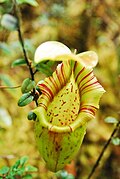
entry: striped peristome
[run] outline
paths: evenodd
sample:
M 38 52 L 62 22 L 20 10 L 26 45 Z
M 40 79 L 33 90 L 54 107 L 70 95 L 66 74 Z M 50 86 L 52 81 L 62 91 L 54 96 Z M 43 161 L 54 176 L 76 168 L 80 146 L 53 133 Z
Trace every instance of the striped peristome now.
M 37 116 L 37 119 L 35 123 L 35 133 L 37 145 L 41 155 L 45 161 L 47 165 L 48 169 L 55 172 L 64 168 L 64 166 L 72 160 L 78 151 L 85 135 L 87 122 L 95 117 L 96 112 L 99 107 L 99 102 L 100 98 L 104 92 L 104 90 L 93 73 L 93 68 L 97 62 L 89 62 L 89 58 L 91 61 L 92 59 L 96 60 L 96 56 L 94 56 L 94 52 L 88 52 L 78 55 L 70 54 L 66 54 L 62 45 L 62 50 L 64 53 L 57 55 L 58 51 L 59 47 L 59 41 L 58 46 L 54 48 L 58 50 L 57 51 L 50 59 L 53 60 L 63 61 L 57 67 L 55 71 L 50 77 L 46 78 L 43 83 L 37 84 L 43 94 L 40 97 L 38 102 L 39 106 L 35 109 L 34 108 L 34 112 Z M 56 43 L 52 42 L 52 47 L 56 46 Z M 37 53 L 37 62 L 39 58 L 38 50 Z M 45 59 L 45 54 L 41 54 Z M 48 48 L 49 50 L 50 41 L 48 44 Z M 48 54 L 46 51 L 47 56 L 48 58 Z

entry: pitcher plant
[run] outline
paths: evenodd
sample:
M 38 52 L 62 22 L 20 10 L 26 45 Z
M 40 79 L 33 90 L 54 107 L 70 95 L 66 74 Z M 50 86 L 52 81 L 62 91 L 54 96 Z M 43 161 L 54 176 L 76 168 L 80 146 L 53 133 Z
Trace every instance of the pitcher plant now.
M 72 53 L 70 49 L 62 43 L 54 41 L 49 41 L 40 45 L 36 50 L 34 59 L 35 63 L 39 63 L 46 60 L 60 61 L 61 62 L 51 76 L 47 77 L 43 82 L 37 85 L 42 93 L 38 101 L 38 106 L 32 111 L 36 114 L 37 118 L 35 122 L 35 134 L 37 145 L 41 155 L 46 163 L 49 170 L 55 172 L 64 168 L 64 166 L 72 160 L 75 156 L 79 150 L 83 140 L 86 130 L 87 125 L 90 120 L 95 118 L 95 114 L 99 107 L 99 102 L 100 98 L 105 91 L 98 81 L 93 72 L 93 67 L 95 67 L 98 61 L 98 58 L 96 53 L 92 51 L 82 52 L 84 53 L 76 54 Z

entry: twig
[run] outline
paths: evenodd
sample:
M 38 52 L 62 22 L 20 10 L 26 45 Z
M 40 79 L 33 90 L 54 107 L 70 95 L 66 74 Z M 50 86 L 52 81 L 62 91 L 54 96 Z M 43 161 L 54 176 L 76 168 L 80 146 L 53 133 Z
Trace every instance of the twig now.
M 104 146 L 97 160 L 90 173 L 88 177 L 86 178 L 89 179 L 90 179 L 94 173 L 99 164 L 99 161 L 100 163 L 102 156 L 103 158 L 104 153 L 109 145 L 112 139 L 112 138 L 114 135 L 118 130 L 120 125 L 120 121 L 119 121 L 116 126 L 108 140 Z
M 34 76 L 38 71 L 37 68 L 34 72 Z
M 13 89 L 21 87 L 20 85 L 16 86 L 0 86 L 0 89 Z
M 18 30 L 17 28 L 19 40 L 21 44 L 24 57 L 30 72 L 31 78 L 33 81 L 34 79 L 34 74 L 32 69 L 31 64 L 28 59 L 24 44 L 24 40 L 23 39 L 20 25 L 19 12 L 19 8 L 18 8 L 16 0 L 13 0 L 15 11 L 15 15 L 18 21 L 18 26 L 17 24 Z

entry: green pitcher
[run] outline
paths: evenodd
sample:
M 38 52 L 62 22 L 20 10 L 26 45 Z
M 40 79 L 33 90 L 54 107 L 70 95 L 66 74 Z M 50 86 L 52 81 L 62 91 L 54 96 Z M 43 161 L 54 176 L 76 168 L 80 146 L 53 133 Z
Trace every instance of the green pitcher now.
M 88 51 L 77 55 L 71 52 L 70 49 L 63 44 L 59 42 L 54 41 L 50 41 L 42 44 L 38 47 L 35 53 L 35 63 L 39 63 L 42 61 L 47 60 L 62 61 L 57 67 L 51 76 L 47 78 L 41 83 L 37 85 L 40 89 L 42 93 L 39 99 L 37 108 L 32 111 L 38 116 L 35 122 L 35 134 L 37 145 L 41 155 L 46 163 L 49 170 L 55 172 L 64 168 L 64 166 L 72 160 L 75 156 L 80 148 L 82 142 L 86 131 L 86 127 L 89 120 L 95 118 L 95 114 L 99 106 L 99 102 L 100 98 L 105 91 L 96 78 L 93 73 L 93 68 L 97 63 L 98 59 L 96 53 L 92 51 Z

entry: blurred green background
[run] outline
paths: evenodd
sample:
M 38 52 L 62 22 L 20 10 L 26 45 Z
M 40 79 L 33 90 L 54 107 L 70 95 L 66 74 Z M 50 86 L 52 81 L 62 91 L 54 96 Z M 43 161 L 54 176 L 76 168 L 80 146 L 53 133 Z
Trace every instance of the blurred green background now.
M 92 50 L 96 51 L 99 57 L 99 63 L 93 71 L 106 91 L 100 102 L 100 110 L 98 111 L 95 119 L 89 122 L 87 133 L 77 158 L 75 158 L 76 164 L 75 168 L 77 173 L 77 178 L 84 179 L 88 176 L 107 139 L 108 139 L 115 125 L 105 123 L 104 119 L 109 116 L 119 119 L 120 105 L 120 24 L 120 1 L 108 0 L 37 0 L 37 4 L 35 1 L 20 1 L 19 5 L 21 13 L 20 15 L 21 19 L 21 28 L 23 35 L 27 52 L 29 59 L 33 60 L 36 47 L 43 42 L 50 40 L 56 40 L 61 42 L 68 46 L 72 50 L 77 49 L 77 53 L 78 53 L 88 50 Z M 22 108 L 17 106 L 17 102 L 21 95 L 21 88 L 11 89 L 4 89 L 0 89 L 0 167 L 5 165 L 10 166 L 19 158 L 25 155 L 29 156 L 29 163 L 38 168 L 38 172 L 34 173 L 34 178 L 39 179 L 56 179 L 55 174 L 47 170 L 44 162 L 41 158 L 37 149 L 34 137 L 34 121 L 27 121 L 27 113 L 36 106 L 33 102 L 31 104 Z M 22 49 L 19 41 L 18 40 L 18 35 L 17 31 L 11 31 L 7 30 L 1 26 L 0 29 L 0 86 L 14 86 L 21 85 L 23 80 L 30 76 L 28 69 L 26 66 L 12 68 L 11 65 L 14 60 L 21 58 L 23 58 Z M 120 147 L 116 145 L 111 144 L 105 153 L 103 158 L 100 163 L 100 164 L 93 177 L 99 179 L 120 179 Z M 1 19 L 3 14 L 8 13 L 12 14 L 12 1 L 8 0 L 0 0 L 0 5 Z M 45 78 L 45 74 L 38 72 L 40 73 L 36 73 L 35 79 L 36 83 L 40 80 Z M 119 136 L 118 132 L 115 136 Z

